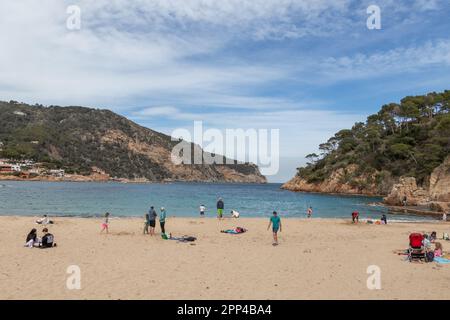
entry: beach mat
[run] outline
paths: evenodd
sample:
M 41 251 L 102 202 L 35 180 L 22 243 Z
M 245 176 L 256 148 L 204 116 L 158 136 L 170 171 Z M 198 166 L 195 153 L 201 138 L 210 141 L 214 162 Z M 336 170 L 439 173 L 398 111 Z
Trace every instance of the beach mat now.
M 434 257 L 434 260 L 432 261 L 442 264 L 450 264 L 450 259 L 448 259 L 441 257 Z

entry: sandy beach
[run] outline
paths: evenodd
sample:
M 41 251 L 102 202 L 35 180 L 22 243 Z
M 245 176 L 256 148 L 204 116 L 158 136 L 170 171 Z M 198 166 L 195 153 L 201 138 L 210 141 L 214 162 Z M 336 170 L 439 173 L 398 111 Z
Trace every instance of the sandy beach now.
M 346 220 L 305 219 L 283 219 L 283 231 L 279 236 L 280 246 L 272 246 L 271 232 L 266 230 L 268 219 L 256 218 L 226 219 L 220 222 L 213 218 L 167 218 L 166 229 L 175 236 L 190 235 L 198 238 L 193 244 L 160 239 L 158 226 L 155 238 L 142 234 L 143 218 L 111 218 L 110 234 L 99 235 L 101 220 L 92 218 L 55 218 L 55 224 L 48 226 L 58 245 L 51 249 L 23 248 L 26 235 L 35 226 L 39 232 L 43 229 L 34 223 L 35 217 L 0 217 L 0 263 L 0 299 L 450 299 L 450 265 L 440 265 L 436 263 L 411 263 L 404 261 L 405 256 L 397 255 L 393 251 L 407 248 L 409 232 L 436 232 L 440 238 L 443 232 L 450 232 L 450 223 L 397 223 L 386 225 L 353 224 Z M 368 290 L 366 283 L 369 276 L 366 272 L 369 265 L 378 265 L 381 270 L 381 290 Z M 81 290 L 69 290 L 66 286 L 69 265 L 79 265 L 81 273 Z M 222 234 L 220 230 L 237 226 L 247 227 L 248 232 L 240 235 Z M 450 242 L 442 241 L 445 251 L 450 250 Z

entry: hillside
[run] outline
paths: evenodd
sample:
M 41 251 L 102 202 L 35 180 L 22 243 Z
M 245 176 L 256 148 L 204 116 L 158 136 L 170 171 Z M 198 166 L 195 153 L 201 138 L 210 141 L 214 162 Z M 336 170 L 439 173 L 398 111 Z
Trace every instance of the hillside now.
M 93 168 L 98 168 L 113 177 L 145 181 L 202 181 L 225 182 L 252 182 L 263 183 L 267 180 L 261 175 L 257 166 L 253 164 L 234 163 L 230 165 L 175 165 L 171 160 L 171 150 L 178 142 L 166 135 L 141 126 L 111 111 L 79 107 L 69 107 L 30 105 L 12 102 L 0 102 L 0 157 L 14 159 L 31 159 L 50 169 L 59 167 L 69 174 L 90 175 Z
M 357 123 L 350 129 L 345 129 L 338 132 L 326 142 L 319 146 L 320 154 L 310 154 L 306 157 L 309 161 L 306 166 L 298 169 L 297 175 L 283 186 L 283 188 L 296 191 L 377 195 L 387 195 L 395 184 L 399 182 L 400 177 L 411 177 L 415 179 L 419 187 L 427 190 L 430 186 L 430 178 L 434 169 L 443 164 L 444 160 L 450 153 L 450 90 L 439 93 L 431 93 L 419 96 L 407 96 L 398 103 L 391 103 L 383 106 L 379 112 L 368 117 L 365 123 L 361 122 Z M 447 193 L 450 189 L 448 185 Z

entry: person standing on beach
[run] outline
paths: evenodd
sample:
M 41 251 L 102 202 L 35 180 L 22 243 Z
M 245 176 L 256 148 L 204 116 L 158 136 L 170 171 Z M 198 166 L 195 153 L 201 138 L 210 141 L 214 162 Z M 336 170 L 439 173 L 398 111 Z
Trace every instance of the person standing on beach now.
M 310 206 L 307 210 L 307 218 L 311 218 L 313 211 L 312 206 Z
M 144 222 L 144 227 L 143 234 L 146 235 L 144 234 L 149 234 L 150 218 L 149 213 L 146 213 L 144 217 L 145 221 Z
M 206 208 L 202 203 L 202 206 L 201 204 L 199 208 L 200 212 L 200 216 L 203 217 L 204 217 L 206 209 Z
M 217 214 L 219 219 L 222 219 L 224 207 L 224 203 L 222 198 L 219 198 L 217 202 Z
M 149 212 L 149 226 L 150 228 L 149 233 L 152 237 L 155 233 L 155 227 L 157 214 L 153 206 L 151 206 Z
M 273 246 L 278 245 L 278 241 L 277 234 L 279 230 L 281 233 L 282 229 L 281 220 L 276 211 L 273 211 L 273 215 L 270 219 L 269 224 L 267 229 L 268 231 L 270 227 L 272 224 L 273 237 L 274 241 Z
M 165 234 L 165 223 L 166 215 L 166 211 L 164 207 L 161 207 L 161 212 L 159 217 L 161 232 L 163 234 Z
M 106 212 L 104 218 L 104 220 L 102 224 L 102 228 L 100 233 L 102 233 L 106 230 L 107 235 L 109 232 L 109 219 L 110 213 L 108 212 Z
M 358 223 L 359 221 L 359 212 L 356 210 L 352 212 L 352 223 Z

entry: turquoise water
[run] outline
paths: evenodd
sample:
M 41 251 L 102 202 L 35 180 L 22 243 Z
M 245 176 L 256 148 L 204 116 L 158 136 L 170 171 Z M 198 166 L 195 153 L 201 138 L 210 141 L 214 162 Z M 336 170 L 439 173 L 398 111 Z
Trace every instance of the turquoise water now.
M 369 203 L 379 202 L 382 198 L 355 196 L 348 196 L 296 193 L 280 189 L 280 184 L 228 184 L 194 183 L 145 184 L 101 183 L 2 181 L 0 185 L 0 215 L 40 215 L 45 214 L 63 216 L 97 216 L 107 211 L 116 216 L 142 216 L 151 205 L 157 208 L 164 206 L 170 216 L 197 216 L 199 205 L 204 204 L 207 208 L 206 216 L 215 216 L 215 204 L 218 197 L 223 197 L 225 204 L 225 215 L 233 209 L 238 210 L 242 217 L 266 217 L 274 210 L 278 211 L 284 217 L 297 217 L 304 218 L 307 207 L 312 205 L 314 212 L 312 217 L 331 218 L 350 217 L 352 211 L 357 209 L 363 218 L 379 218 L 381 214 L 387 212 L 383 207 L 369 206 Z M 396 215 L 395 220 L 416 219 L 421 218 L 416 216 Z

